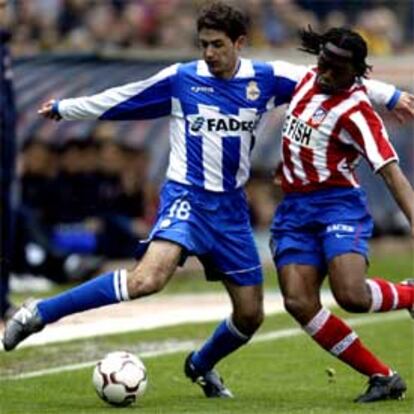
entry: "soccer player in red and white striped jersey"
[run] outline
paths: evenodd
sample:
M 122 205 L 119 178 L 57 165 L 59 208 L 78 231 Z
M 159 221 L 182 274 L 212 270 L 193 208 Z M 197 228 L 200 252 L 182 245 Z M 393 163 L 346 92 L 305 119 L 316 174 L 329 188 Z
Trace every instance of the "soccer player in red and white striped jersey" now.
M 399 159 L 390 142 L 382 121 L 373 109 L 367 95 L 365 86 L 356 82 L 349 88 L 333 95 L 321 93 L 324 81 L 320 79 L 318 67 L 309 70 L 296 88 L 288 109 L 283 129 L 282 154 L 283 165 L 282 174 L 282 186 L 285 193 L 296 192 L 306 192 L 335 187 L 359 187 L 354 171 L 355 167 L 363 156 L 369 161 L 375 172 L 379 171 L 384 165 Z M 327 60 L 322 56 L 319 60 L 319 68 Z
M 282 153 L 281 184 L 286 195 L 276 212 L 272 226 L 272 249 L 287 310 L 319 345 L 359 372 L 369 377 L 369 386 L 366 392 L 357 398 L 356 402 L 369 402 L 387 399 L 401 399 L 407 387 L 398 374 L 366 348 L 353 330 L 321 304 L 320 297 L 321 284 L 327 273 L 333 294 L 341 307 L 352 312 L 384 312 L 400 309 L 412 310 L 414 302 L 414 285 L 399 283 L 392 283 L 380 278 L 366 279 L 368 256 L 368 241 L 372 234 L 372 219 L 367 209 L 365 194 L 359 186 L 354 170 L 361 158 L 366 158 L 374 172 L 382 176 L 413 229 L 414 192 L 398 165 L 398 157 L 388 137 L 384 124 L 371 105 L 361 80 L 371 68 L 366 64 L 367 48 L 365 41 L 356 33 L 346 29 L 331 29 L 322 35 L 309 30 L 301 32 L 302 50 L 318 56 L 318 65 L 306 72 L 298 83 L 288 109 L 282 133 Z

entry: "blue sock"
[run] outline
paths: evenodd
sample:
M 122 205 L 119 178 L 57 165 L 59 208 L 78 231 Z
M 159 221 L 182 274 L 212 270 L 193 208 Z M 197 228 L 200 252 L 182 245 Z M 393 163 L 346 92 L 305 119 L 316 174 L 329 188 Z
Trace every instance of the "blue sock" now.
M 250 336 L 245 335 L 238 330 L 234 325 L 230 318 L 222 322 L 216 329 L 213 334 L 202 347 L 202 348 L 194 353 L 192 357 L 192 361 L 196 368 L 203 373 L 212 369 L 218 361 L 236 350 L 243 345 L 247 343 L 250 338 Z
M 119 270 L 111 273 L 104 274 L 93 279 L 74 288 L 53 297 L 40 301 L 37 306 L 41 318 L 45 324 L 53 322 L 65 316 L 75 313 L 123 301 L 128 300 L 126 270 Z

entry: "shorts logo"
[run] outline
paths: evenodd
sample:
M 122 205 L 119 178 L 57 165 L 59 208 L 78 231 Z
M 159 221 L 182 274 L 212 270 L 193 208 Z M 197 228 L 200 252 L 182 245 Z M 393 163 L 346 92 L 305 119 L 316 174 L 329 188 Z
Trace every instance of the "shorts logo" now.
M 351 233 L 355 233 L 355 227 L 353 226 L 348 225 L 344 224 L 333 224 L 326 227 L 326 233 L 339 232 Z M 343 235 L 335 234 L 337 238 L 346 237 Z
M 246 95 L 247 99 L 253 101 L 257 100 L 260 96 L 260 90 L 257 84 L 258 83 L 254 81 L 250 81 L 247 86 L 246 89 Z

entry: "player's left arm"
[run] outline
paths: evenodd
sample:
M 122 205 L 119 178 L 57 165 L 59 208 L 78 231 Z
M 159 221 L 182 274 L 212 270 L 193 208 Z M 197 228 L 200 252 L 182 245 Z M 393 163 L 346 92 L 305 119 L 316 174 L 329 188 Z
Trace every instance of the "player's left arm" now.
M 268 62 L 273 70 L 273 94 L 275 97 L 274 106 L 278 106 L 288 102 L 290 102 L 292 96 L 297 85 L 309 70 L 309 67 L 302 65 L 293 64 L 288 62 L 278 60 L 276 61 Z
M 414 238 L 414 225 L 413 221 L 414 217 L 414 192 L 411 185 L 396 161 L 394 161 L 387 164 L 380 169 L 379 172 L 383 178 L 399 207 L 409 221 L 411 229 L 411 234 Z
M 363 79 L 363 83 L 367 90 L 368 95 L 371 101 L 377 105 L 385 107 L 389 109 L 395 115 L 399 122 L 403 123 L 406 120 L 414 118 L 414 95 L 411 94 L 405 91 L 400 90 L 394 86 L 377 80 L 367 79 Z

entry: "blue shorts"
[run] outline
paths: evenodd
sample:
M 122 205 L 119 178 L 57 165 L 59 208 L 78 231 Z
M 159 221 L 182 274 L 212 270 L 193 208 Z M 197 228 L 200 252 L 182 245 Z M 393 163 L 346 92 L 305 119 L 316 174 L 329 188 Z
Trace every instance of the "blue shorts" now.
M 275 264 L 278 269 L 288 264 L 298 264 L 311 265 L 319 268 L 321 272 L 326 272 L 327 264 L 336 256 L 351 252 L 362 254 L 368 262 L 368 242 L 372 234 L 373 222 L 367 206 L 365 193 L 361 189 L 351 188 L 334 188 L 308 193 L 296 193 L 287 195 L 277 209 L 271 228 L 271 249 Z
M 147 240 L 142 242 L 138 253 L 141 257 L 150 242 L 155 239 L 169 240 L 178 244 L 185 249 L 184 258 L 190 255 L 196 255 L 204 266 L 208 280 L 218 280 L 227 279 L 238 285 L 252 285 L 261 284 L 263 279 L 261 266 L 250 223 L 246 198 L 242 189 L 236 190 L 230 193 L 217 193 L 181 184 L 171 181 L 167 181 L 162 188 L 157 220 Z

